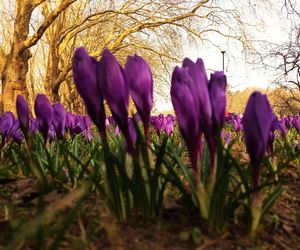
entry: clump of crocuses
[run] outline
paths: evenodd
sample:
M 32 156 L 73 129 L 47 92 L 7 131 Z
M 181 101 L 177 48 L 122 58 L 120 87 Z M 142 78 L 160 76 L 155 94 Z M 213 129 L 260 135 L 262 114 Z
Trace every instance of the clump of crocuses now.
M 73 64 L 74 80 L 78 91 L 85 103 L 88 113 L 92 120 L 97 126 L 101 134 L 106 138 L 105 125 L 106 118 L 103 103 L 104 99 L 106 100 L 116 124 L 123 134 L 126 141 L 128 152 L 133 155 L 135 154 L 134 143 L 130 135 L 128 117 L 128 113 L 129 95 L 131 95 L 135 104 L 144 126 L 145 133 L 148 143 L 150 142 L 149 131 L 149 122 L 153 99 L 153 83 L 152 74 L 150 68 L 144 59 L 136 55 L 128 57 L 124 70 L 115 57 L 108 49 L 104 49 L 101 55 L 101 59 L 99 62 L 88 54 L 83 47 L 76 49 L 73 59 Z
M 171 94 L 172 101 L 181 132 L 186 143 L 190 155 L 196 187 L 199 191 L 198 196 L 202 218 L 208 219 L 209 214 L 210 198 L 214 188 L 217 169 L 217 145 L 221 138 L 221 130 L 225 121 L 226 93 L 226 88 L 227 84 L 226 77 L 222 71 L 212 73 L 209 82 L 207 77 L 203 61 L 200 57 L 195 63 L 187 58 L 183 60 L 182 68 L 178 67 L 174 69 L 172 77 Z M 206 187 L 201 179 L 198 161 L 202 154 L 204 140 L 202 138 L 203 133 L 207 143 L 210 153 L 210 175 L 208 179 L 208 183 Z

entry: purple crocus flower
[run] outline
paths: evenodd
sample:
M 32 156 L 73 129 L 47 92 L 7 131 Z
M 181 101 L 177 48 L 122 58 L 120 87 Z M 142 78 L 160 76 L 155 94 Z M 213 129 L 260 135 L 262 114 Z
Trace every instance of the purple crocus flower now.
M 233 123 L 235 132 L 237 132 L 241 130 L 242 128 L 241 119 L 239 115 L 234 115 L 233 119 Z
M 137 113 L 131 118 L 129 118 L 128 125 L 129 129 L 129 133 L 131 138 L 132 143 L 135 144 L 137 140 L 137 131 L 135 125 L 136 122 L 138 124 L 141 120 L 141 118 L 139 114 Z
M 204 64 L 203 60 L 199 58 L 196 63 L 192 62 L 190 59 L 186 58 L 183 62 L 183 67 L 188 68 L 189 74 L 193 80 L 190 84 L 191 91 L 194 96 L 196 104 L 198 108 L 199 116 L 198 114 L 199 120 L 199 135 L 201 138 L 202 131 L 207 141 L 210 153 L 211 163 L 211 167 L 214 168 L 216 161 L 215 162 L 216 156 L 216 141 L 215 136 L 213 132 L 213 113 L 211 99 L 209 91 L 209 84 L 205 70 Z M 200 152 L 202 149 L 201 144 L 200 146 Z M 217 89 L 214 86 L 213 89 Z M 213 95 L 217 95 L 215 92 Z
M 81 115 L 75 115 L 75 119 L 74 117 L 75 121 L 74 132 L 76 134 L 82 134 L 85 130 L 85 126 L 83 118 Z
M 115 127 L 114 135 L 117 137 L 120 135 L 120 130 L 118 126 Z
M 51 104 L 46 95 L 42 94 L 38 94 L 35 99 L 34 108 L 36 116 L 38 123 L 38 128 L 39 130 L 42 134 L 44 139 L 44 143 L 46 144 L 48 136 L 50 125 L 53 119 L 53 109 Z
M 190 84 L 190 88 L 192 93 L 195 97 L 195 102 L 198 107 L 200 127 L 199 129 L 207 136 L 211 133 L 212 117 L 212 109 L 208 87 L 208 82 L 206 73 L 203 60 L 199 58 L 196 63 L 195 63 L 188 58 L 185 58 L 182 65 L 183 67 L 187 68 L 190 76 L 193 80 Z
M 66 114 L 65 129 L 67 129 L 72 137 L 73 133 L 74 135 L 75 123 L 75 119 L 74 115 L 70 112 L 67 112 Z
M 102 83 L 99 79 L 99 62 L 94 58 L 89 56 L 86 50 L 82 47 L 76 49 L 74 54 L 73 61 L 73 69 L 74 81 L 77 89 L 79 93 L 84 101 L 87 111 L 93 122 L 95 123 L 104 139 L 106 141 L 105 122 L 105 111 L 103 101 L 103 97 L 101 89 L 101 85 Z
M 36 119 L 30 119 L 30 123 L 29 128 L 30 132 L 34 135 L 37 133 L 38 127 L 38 120 Z
M 193 94 L 193 90 L 189 87 L 194 84 L 193 80 L 190 76 L 187 68 L 182 68 L 176 67 L 173 72 L 172 76 L 171 85 L 171 98 L 181 132 L 186 143 L 190 154 L 192 166 L 196 177 L 197 176 L 198 170 L 198 157 L 199 135 L 199 107 L 197 103 L 196 99 Z
M 285 122 L 282 118 L 278 123 L 278 126 L 280 133 L 283 138 L 285 137 L 287 132 L 287 128 L 285 126 Z
M 64 108 L 62 104 L 61 103 L 57 103 L 53 105 L 53 107 L 54 115 L 52 123 L 54 127 L 55 132 L 58 139 L 63 139 L 64 134 L 65 130 L 66 117 L 66 113 Z
M 293 125 L 295 129 L 296 129 L 299 134 L 300 132 L 300 116 L 298 115 L 296 116 L 294 116 L 293 121 Z
M 22 142 L 24 138 L 24 134 L 19 129 L 12 131 L 12 134 L 11 132 L 13 140 L 20 145 L 21 145 Z
M 225 146 L 228 146 L 229 143 L 231 138 L 231 131 L 229 131 L 226 137 L 225 141 L 224 145 L 225 143 Z
M 28 133 L 29 127 L 30 116 L 29 113 L 29 109 L 28 105 L 26 101 L 22 95 L 18 95 L 17 97 L 16 104 L 16 109 L 21 130 L 22 130 L 25 135 Z
M 259 171 L 259 167 L 261 163 L 263 157 L 267 149 L 269 136 L 269 132 L 272 124 L 273 113 L 270 105 L 268 100 L 266 96 L 257 91 L 252 93 L 247 104 L 243 118 L 244 135 L 248 153 L 249 153 L 251 161 L 253 165 L 253 181 L 254 187 L 258 187 Z
M 209 83 L 209 89 L 211 101 L 213 118 L 214 127 L 215 129 L 219 128 L 219 129 L 223 127 L 225 119 L 224 113 L 225 115 L 226 101 L 226 90 L 227 82 L 226 77 L 223 72 L 224 71 L 218 71 L 212 74 Z
M 160 135 L 160 132 L 163 128 L 164 121 L 165 119 L 163 115 L 164 114 L 159 114 L 158 116 L 154 116 L 153 123 L 154 128 L 157 134 Z
M 57 135 L 54 127 L 52 123 L 49 128 L 48 137 L 50 144 L 52 142 L 55 137 L 57 137 Z
M 168 120 L 166 119 L 167 122 L 166 123 L 164 127 L 164 130 L 168 138 L 169 136 L 170 138 L 171 133 L 172 134 L 174 130 L 174 124 L 173 120 Z
M 293 117 L 291 115 L 287 115 L 289 116 L 285 117 L 284 122 L 285 120 L 285 124 L 287 128 L 291 128 L 293 124 L 292 125 L 293 121 Z
M 136 55 L 132 56 L 128 56 L 124 71 L 125 72 L 126 80 L 129 85 L 130 93 L 143 123 L 146 137 L 148 144 L 149 142 L 149 120 L 153 102 L 153 84 L 152 73 L 149 66 L 145 60 L 141 57 Z
M 7 141 L 9 138 L 11 130 L 15 120 L 12 112 L 6 112 L 1 116 L 0 121 L 0 131 L 2 138 L 2 146 L 4 145 L 5 141 Z
M 278 127 L 278 117 L 274 114 L 273 114 L 270 128 L 269 133 L 268 143 L 268 147 L 267 149 L 269 153 L 273 153 L 273 143 L 275 139 L 275 131 Z
M 83 118 L 84 126 L 85 124 L 86 133 L 88 141 L 89 142 L 91 142 L 92 138 L 91 127 L 91 122 L 88 116 L 84 116 Z
M 126 81 L 123 70 L 114 55 L 106 48 L 102 53 L 102 57 L 100 63 L 100 74 L 101 88 L 103 92 L 104 97 L 108 104 L 112 113 L 113 117 L 123 134 L 126 140 L 129 153 L 133 155 L 134 153 L 134 149 L 133 144 L 130 137 L 128 127 L 128 114 L 129 92 L 129 87 Z

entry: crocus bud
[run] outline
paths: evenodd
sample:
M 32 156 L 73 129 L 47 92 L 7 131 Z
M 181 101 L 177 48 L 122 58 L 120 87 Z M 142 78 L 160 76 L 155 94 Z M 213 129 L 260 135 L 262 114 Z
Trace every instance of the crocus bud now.
M 10 134 L 12 126 L 13 126 L 14 122 L 14 116 L 12 112 L 6 112 L 1 116 L 0 121 L 0 131 L 2 138 L 2 143 L 4 146 L 5 140 L 7 140 Z
M 24 138 L 24 134 L 20 130 L 20 124 L 19 120 L 14 120 L 14 122 L 11 128 L 11 132 L 10 133 L 13 140 L 20 145 L 22 142 Z
M 281 136 L 284 138 L 287 132 L 287 127 L 286 129 L 284 120 L 280 120 L 278 123 L 278 126 Z
M 144 125 L 146 135 L 149 136 L 148 130 L 149 124 L 150 113 L 152 108 L 153 98 L 153 83 L 152 74 L 149 66 L 143 58 L 136 55 L 132 56 L 128 56 L 124 71 L 125 72 L 126 80 L 129 85 L 130 93 L 140 116 Z
M 100 78 L 102 82 L 102 86 L 103 94 L 109 106 L 115 121 L 119 127 L 123 134 L 126 140 L 129 153 L 133 154 L 134 150 L 128 128 L 128 113 L 129 91 L 129 87 L 125 79 L 124 73 L 122 68 L 113 54 L 106 48 L 102 53 L 102 57 L 100 63 Z
M 53 105 L 53 107 L 54 115 L 52 124 L 53 124 L 56 135 L 58 139 L 63 139 L 64 134 L 65 130 L 66 117 L 66 113 L 64 108 L 62 104 L 61 103 L 57 103 Z
M 165 119 L 163 115 L 164 114 L 160 114 L 157 116 L 153 116 L 152 122 L 155 130 L 158 135 L 160 136 L 160 132 L 163 128 L 164 120 Z
M 34 105 L 34 108 L 36 116 L 38 123 L 38 128 L 41 133 L 42 133 L 44 140 L 45 144 L 47 142 L 48 134 L 51 122 L 52 122 L 53 118 L 53 109 L 51 104 L 47 97 L 43 94 L 38 94 L 36 97 Z
M 298 115 L 296 116 L 294 116 L 293 121 L 293 125 L 295 129 L 296 129 L 299 134 L 300 132 L 300 116 Z
M 85 124 L 86 133 L 88 141 L 89 142 L 91 142 L 92 138 L 91 127 L 91 122 L 88 116 L 84 116 L 83 118 L 84 126 Z
M 28 133 L 29 127 L 30 116 L 29 115 L 29 109 L 28 105 L 26 101 L 22 95 L 18 95 L 17 98 L 16 105 L 16 109 L 21 130 L 22 130 L 25 135 Z
M 74 117 L 75 121 L 74 132 L 77 134 L 82 134 L 85 130 L 86 129 L 85 126 L 83 117 L 80 115 L 75 115 L 75 119 Z
M 37 133 L 38 127 L 38 123 L 37 119 L 30 119 L 30 124 L 29 128 L 30 132 L 34 135 Z
M 259 170 L 259 166 L 266 151 L 268 143 L 269 133 L 272 122 L 273 113 L 270 105 L 266 96 L 257 91 L 252 93 L 248 101 L 242 121 L 244 129 L 244 134 L 247 150 L 250 156 L 251 161 L 253 165 L 253 181 L 254 187 L 258 187 Z
M 167 120 L 167 121 L 164 127 L 164 130 L 168 138 L 169 136 L 170 138 L 171 133 L 172 134 L 174 130 L 174 122 L 171 120 Z
M 103 101 L 103 97 L 101 89 L 101 82 L 98 77 L 99 72 L 99 64 L 96 59 L 89 56 L 86 50 L 82 47 L 76 49 L 74 54 L 73 61 L 73 72 L 74 80 L 76 87 L 84 102 L 88 113 L 91 119 L 96 125 L 104 138 L 106 138 L 105 129 L 105 111 Z
M 199 58 L 196 63 L 195 63 L 188 58 L 185 58 L 182 66 L 188 68 L 189 75 L 193 80 L 190 87 L 194 96 L 195 96 L 195 100 L 198 106 L 198 109 L 200 113 L 200 129 L 206 136 L 211 133 L 212 115 L 212 109 L 209 92 L 208 87 L 208 83 L 203 60 Z
M 273 153 L 273 143 L 275 139 L 275 131 L 278 127 L 278 119 L 276 115 L 274 114 L 273 114 L 270 128 L 268 141 L 268 145 L 267 149 L 269 153 Z
M 75 119 L 74 115 L 70 112 L 67 112 L 66 115 L 65 130 L 66 128 L 69 132 L 71 136 L 73 135 L 75 126 Z
M 227 84 L 226 77 L 223 72 L 224 71 L 218 71 L 212 74 L 211 73 L 211 77 L 209 83 L 210 101 L 211 100 L 213 119 L 214 129 L 221 128 L 223 127 L 225 119 L 225 115 L 224 117 L 226 106 L 226 88 Z
M 224 145 L 225 143 L 225 146 L 228 146 L 231 138 L 231 131 L 229 131 L 226 137 L 225 141 Z
M 12 131 L 12 137 L 14 141 L 20 145 L 21 145 L 22 142 L 24 138 L 24 134 L 18 129 L 19 130 Z
M 54 124 L 50 124 L 48 135 L 48 139 L 50 143 L 52 142 L 55 137 L 57 137 L 54 126 L 52 125 Z
M 234 130 L 237 132 L 241 130 L 242 128 L 241 119 L 239 115 L 234 115 L 233 120 Z
M 198 157 L 199 135 L 199 107 L 196 105 L 197 103 L 190 87 L 190 86 L 194 84 L 193 80 L 190 76 L 187 68 L 182 68 L 176 67 L 173 72 L 172 76 L 171 85 L 171 97 L 172 103 L 174 108 L 181 132 L 186 143 L 190 154 L 193 169 L 196 174 L 198 171 Z

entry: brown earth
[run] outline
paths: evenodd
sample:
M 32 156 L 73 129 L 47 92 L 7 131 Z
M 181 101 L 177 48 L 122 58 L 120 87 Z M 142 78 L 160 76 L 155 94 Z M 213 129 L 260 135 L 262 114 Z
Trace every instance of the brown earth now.
M 300 214 L 300 178 L 292 171 L 288 171 L 281 178 L 285 190 L 261 224 L 255 236 L 250 237 L 246 235 L 244 226 L 231 221 L 224 233 L 215 233 L 208 229 L 199 218 L 192 216 L 183 210 L 170 207 L 164 211 L 162 218 L 154 223 L 136 219 L 126 224 L 119 224 L 114 221 L 111 216 L 98 199 L 92 194 L 84 201 L 82 208 L 66 231 L 64 239 L 60 244 L 59 249 L 118 249 L 122 250 L 137 249 L 251 249 L 300 249 L 300 218 L 296 219 Z M 33 209 L 37 202 L 37 193 L 35 187 L 35 180 L 31 179 L 13 180 L 0 184 L 0 206 L 1 210 L 0 221 L 0 234 L 5 235 L 11 232 L 15 219 L 20 217 L 28 219 L 33 218 Z M 49 225 L 55 228 L 55 224 L 67 216 L 74 201 L 78 198 L 78 193 L 70 193 L 54 191 L 45 197 L 49 209 L 57 211 L 49 221 Z M 19 249 L 33 249 L 32 242 L 23 240 L 17 245 Z M 53 239 L 50 232 L 45 236 L 47 244 L 51 244 Z M 4 242 L 3 235 L 0 239 Z

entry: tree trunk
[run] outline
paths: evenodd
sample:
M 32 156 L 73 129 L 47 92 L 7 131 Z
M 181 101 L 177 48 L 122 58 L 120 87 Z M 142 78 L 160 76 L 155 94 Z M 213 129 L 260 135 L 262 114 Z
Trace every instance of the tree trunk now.
M 45 92 L 48 97 L 51 101 L 52 102 L 58 102 L 59 100 L 59 98 L 58 91 L 53 91 L 53 84 L 58 77 L 59 75 L 59 57 L 58 53 L 57 48 L 53 47 L 50 47 L 49 50 L 48 60 L 47 65 L 47 69 L 45 81 Z
M 26 75 L 28 71 L 28 61 L 31 56 L 30 50 L 25 50 L 22 54 L 18 55 L 10 55 L 7 60 L 2 76 L 2 89 L 3 111 L 10 111 L 15 112 L 15 108 L 16 98 L 18 94 L 22 94 L 27 101 L 28 99 L 29 93 L 26 87 Z
M 16 96 L 21 93 L 27 100 L 29 94 L 26 85 L 26 75 L 28 71 L 28 61 L 31 56 L 30 49 L 21 50 L 22 42 L 28 37 L 29 29 L 29 25 L 32 12 L 36 6 L 35 1 L 27 0 L 17 0 L 16 3 L 15 13 L 14 30 L 13 40 L 10 52 L 7 56 L 5 64 L 4 69 L 1 76 L 2 82 L 2 111 L 11 111 L 15 112 L 15 108 Z

